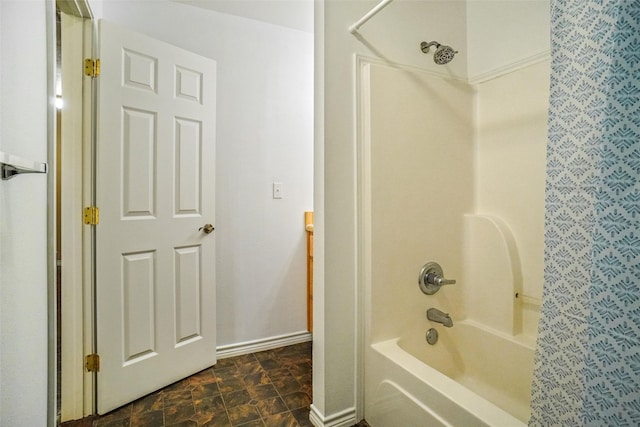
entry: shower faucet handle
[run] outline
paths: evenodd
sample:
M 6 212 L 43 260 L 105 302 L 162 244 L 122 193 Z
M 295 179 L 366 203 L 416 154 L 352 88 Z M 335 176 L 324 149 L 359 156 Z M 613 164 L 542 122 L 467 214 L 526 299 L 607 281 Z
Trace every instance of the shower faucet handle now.
M 435 262 L 428 262 L 421 269 L 418 280 L 421 291 L 427 295 L 431 295 L 435 293 L 444 285 L 451 285 L 456 283 L 456 280 L 450 279 L 445 279 L 443 275 L 443 271 L 440 265 Z
M 440 286 L 445 285 L 451 285 L 456 283 L 456 280 L 454 280 L 446 279 L 436 273 L 432 272 L 428 273 L 427 273 L 424 280 L 428 283 L 434 285 Z

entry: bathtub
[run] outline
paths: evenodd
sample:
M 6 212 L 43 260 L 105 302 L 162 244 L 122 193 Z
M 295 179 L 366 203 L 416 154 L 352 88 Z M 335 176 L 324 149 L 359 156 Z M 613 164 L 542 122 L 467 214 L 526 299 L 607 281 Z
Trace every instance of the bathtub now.
M 365 382 L 366 403 L 365 418 L 374 427 L 397 426 L 409 427 L 444 426 L 462 427 L 485 426 L 503 426 L 508 427 L 525 426 L 529 416 L 530 386 L 533 367 L 534 340 L 509 336 L 485 327 L 472 321 L 457 321 L 452 328 L 437 327 L 440 337 L 435 345 L 426 344 L 425 333 L 430 325 L 424 324 L 422 329 L 413 331 L 398 338 L 372 344 L 365 357 L 369 374 Z

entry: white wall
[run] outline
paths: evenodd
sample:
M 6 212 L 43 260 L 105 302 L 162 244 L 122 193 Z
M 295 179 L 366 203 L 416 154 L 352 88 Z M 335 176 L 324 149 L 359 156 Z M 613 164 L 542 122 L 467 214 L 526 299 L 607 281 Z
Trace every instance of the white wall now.
M 306 331 L 306 253 L 303 211 L 313 209 L 313 37 L 310 33 L 167 1 L 137 2 L 106 1 L 99 4 L 100 16 L 107 20 L 216 60 L 218 72 L 216 188 L 217 298 L 218 346 L 225 346 Z M 272 200 L 272 184 L 275 180 L 284 184 L 284 199 Z
M 478 85 L 477 168 L 476 188 L 477 196 L 476 212 L 497 216 L 506 222 L 514 236 L 522 269 L 522 291 L 526 297 L 542 298 L 543 284 L 544 220 L 544 205 L 546 170 L 546 153 L 550 66 L 549 61 L 544 61 Z M 539 307 L 526 303 L 524 307 L 523 332 L 536 337 Z
M 550 18 L 550 9 L 549 0 L 467 0 L 467 51 L 468 67 L 467 74 L 472 81 L 503 67 L 510 67 L 514 62 L 527 61 L 531 58 L 548 55 L 549 50 Z
M 544 61 L 474 86 L 402 67 L 394 68 L 375 64 L 367 66 L 362 70 L 364 158 L 369 159 L 365 164 L 363 213 L 365 250 L 370 250 L 370 285 L 364 284 L 367 296 L 365 328 L 370 331 L 365 342 L 373 343 L 396 337 L 424 322 L 424 310 L 431 306 L 446 310 L 455 319 L 470 318 L 507 333 L 523 333 L 536 338 L 539 306 L 531 303 L 541 298 L 543 281 L 544 200 L 549 80 L 549 61 Z M 420 293 L 415 279 L 421 265 L 428 261 L 437 261 L 442 265 L 446 277 L 458 279 L 456 285 L 427 298 Z M 474 215 L 487 215 L 500 222 L 514 239 L 510 253 L 501 253 L 502 238 L 497 229 L 476 228 L 482 224 Z M 524 299 L 514 301 L 515 291 Z
M 316 82 L 317 94 L 324 99 L 316 100 L 318 125 L 316 142 L 323 155 L 316 157 L 316 168 L 324 173 L 321 191 L 316 192 L 316 206 L 324 206 L 323 224 L 316 224 L 316 233 L 324 238 L 323 258 L 316 252 L 315 294 L 316 298 L 316 323 L 324 322 L 324 330 L 314 333 L 314 340 L 321 340 L 322 345 L 314 345 L 314 399 L 312 415 L 317 414 L 315 422 L 328 424 L 357 407 L 357 416 L 363 416 L 358 394 L 361 373 L 355 369 L 362 355 L 358 350 L 362 333 L 356 320 L 362 299 L 357 283 L 361 279 L 358 264 L 362 248 L 358 247 L 359 240 L 357 175 L 358 149 L 356 136 L 359 130 L 356 101 L 355 55 L 362 55 L 425 70 L 466 81 L 470 77 L 487 77 L 494 72 L 548 50 L 548 1 L 489 2 L 485 1 L 395 1 L 364 25 L 356 36 L 350 34 L 347 29 L 379 2 L 372 1 L 329 0 L 316 6 L 316 34 L 322 38 L 316 56 L 323 77 Z M 451 46 L 460 52 L 451 63 L 445 66 L 434 65 L 431 55 L 424 55 L 419 48 L 420 42 L 432 40 Z M 428 121 L 430 117 L 415 117 L 421 121 Z M 507 15 L 517 13 L 513 20 Z
M 371 276 L 370 291 L 370 312 L 366 316 L 365 327 L 370 330 L 366 343 L 373 343 L 401 336 L 407 331 L 418 330 L 424 326 L 426 309 L 435 307 L 451 314 L 453 319 L 463 318 L 463 266 L 464 214 L 473 210 L 474 192 L 474 149 L 473 90 L 468 84 L 406 69 L 371 65 L 368 79 L 369 104 L 363 108 L 371 115 L 365 151 L 370 155 L 371 203 L 362 207 L 366 217 L 370 215 Z M 422 266 L 429 261 L 439 262 L 446 278 L 458 279 L 458 284 L 433 295 L 425 296 L 419 288 L 417 278 Z
M 322 217 L 316 219 L 316 236 L 324 240 L 323 253 L 315 252 L 314 266 L 316 270 L 314 281 L 315 325 L 323 324 L 323 328 L 314 330 L 314 377 L 312 419 L 316 424 L 335 425 L 352 425 L 354 420 L 363 416 L 361 395 L 358 397 L 361 372 L 356 371 L 357 361 L 363 356 L 358 349 L 361 332 L 356 330 L 357 307 L 362 295 L 358 294 L 357 203 L 356 175 L 357 171 L 356 118 L 354 56 L 358 54 L 428 69 L 444 75 L 464 76 L 466 72 L 466 60 L 463 54 L 447 67 L 439 67 L 434 64 L 431 56 L 423 54 L 418 46 L 422 40 L 436 40 L 455 47 L 466 45 L 465 16 L 465 2 L 395 2 L 361 28 L 359 38 L 349 33 L 347 28 L 378 3 L 377 1 L 329 1 L 316 4 L 316 35 L 323 40 L 318 41 L 316 55 L 317 67 L 321 68 L 316 81 L 317 107 L 316 149 L 323 154 L 316 157 L 316 169 L 322 171 L 322 184 L 316 184 L 315 205 L 324 207 Z
M 0 426 L 47 426 L 47 321 L 47 178 L 43 175 L 16 176 L 12 181 L 0 181 Z M 0 150 L 28 159 L 47 162 L 47 70 L 45 2 L 4 1 L 0 2 Z
M 220 12 L 252 19 L 273 24 L 292 28 L 312 33 L 314 28 L 313 21 L 313 0 L 278 0 L 274 1 L 254 0 L 218 0 L 214 1 L 208 0 L 171 0 L 214 10 Z

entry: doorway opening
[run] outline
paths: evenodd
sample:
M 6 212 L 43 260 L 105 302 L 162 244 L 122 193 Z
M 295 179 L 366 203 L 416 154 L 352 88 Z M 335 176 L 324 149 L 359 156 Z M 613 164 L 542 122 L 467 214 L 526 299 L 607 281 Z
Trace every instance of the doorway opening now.
M 312 81 L 312 68 L 308 59 L 299 69 L 293 64 L 293 54 L 283 55 L 284 63 L 261 72 L 269 72 L 263 80 L 246 78 L 247 70 L 264 69 L 256 60 L 261 61 L 263 56 L 245 53 L 246 48 L 232 54 L 243 61 L 239 68 L 234 61 L 234 83 L 243 96 L 264 96 L 264 100 L 239 103 L 237 95 L 231 108 L 225 110 L 225 127 L 243 135 L 251 127 L 251 133 L 241 145 L 234 140 L 225 147 L 224 162 L 218 162 L 226 171 L 219 175 L 225 181 L 221 186 L 227 192 L 221 199 L 226 209 L 223 216 L 227 223 L 217 227 L 212 237 L 225 232 L 226 244 L 222 246 L 227 258 L 225 284 L 219 291 L 227 298 L 220 308 L 229 311 L 222 317 L 225 323 L 219 330 L 224 335 L 218 353 L 225 352 L 227 357 L 251 349 L 280 346 L 311 339 L 305 324 L 305 284 L 304 229 L 300 226 L 301 212 L 311 209 L 312 185 L 308 185 L 311 176 L 312 132 L 303 122 L 309 121 L 312 91 L 304 89 L 304 94 L 309 100 L 298 94 L 298 87 L 286 93 L 286 102 L 281 102 L 281 96 L 265 96 L 291 86 L 291 79 L 307 89 Z M 81 218 L 71 218 L 81 214 L 84 207 L 92 205 L 91 190 L 82 171 L 82 164 L 93 160 L 90 148 L 80 143 L 69 161 L 64 154 L 69 140 L 63 133 L 70 128 L 66 124 L 66 99 L 62 114 L 61 180 L 62 184 L 62 205 L 70 190 L 75 193 L 73 207 L 61 211 L 62 281 L 61 303 L 62 373 L 62 419 L 71 419 L 64 414 L 75 413 L 81 416 L 94 413 L 92 393 L 93 375 L 77 368 L 84 365 L 84 355 L 92 353 L 96 347 L 93 336 L 95 321 L 92 313 L 86 311 L 86 301 L 95 298 L 92 287 L 93 273 L 84 260 L 73 266 L 65 253 L 65 239 L 74 238 L 80 248 L 79 259 L 84 258 L 81 249 L 91 237 Z M 269 40 L 277 35 L 298 49 L 309 44 L 311 37 L 272 28 L 268 30 Z M 247 264 L 254 265 L 252 271 L 260 273 L 259 287 L 238 272 L 246 271 Z M 284 181 L 284 191 L 281 200 L 271 196 L 271 183 Z M 265 31 L 265 25 L 242 21 L 242 27 L 256 33 Z M 153 8 L 189 7 L 170 2 L 153 2 Z M 68 396 L 78 402 L 72 412 L 64 412 Z M 237 32 L 236 21 L 226 16 L 227 26 Z M 128 11 L 114 12 L 105 7 L 107 19 Z M 216 58 L 222 54 L 218 50 L 207 51 L 207 57 Z M 303 107 L 291 113 L 289 105 L 303 103 Z M 68 172 L 76 178 L 65 181 L 72 186 L 68 191 L 64 180 Z M 300 231 L 291 240 L 290 224 Z M 63 30 L 63 64 L 69 50 L 64 48 L 65 34 Z M 80 141 L 85 141 L 87 130 L 82 125 Z M 64 75 L 63 90 L 67 94 L 69 81 Z M 135 29 L 133 22 L 145 17 L 130 18 L 128 26 Z M 278 125 L 285 113 L 293 117 Z M 68 168 L 70 164 L 80 165 L 77 171 Z M 300 193 L 307 193 L 306 200 L 301 203 Z M 81 48 L 91 47 L 92 41 L 83 43 Z M 297 177 L 301 172 L 304 176 L 303 186 Z M 170 37 L 164 34 L 154 34 L 160 39 Z M 273 55 L 268 55 L 268 64 L 273 64 Z M 64 344 L 74 334 L 70 347 Z M 233 126 L 228 111 L 238 111 L 232 116 Z M 189 11 L 195 17 L 204 13 Z M 265 147 L 275 151 L 263 154 Z M 80 112 L 86 107 L 81 99 Z M 229 95 L 223 105 L 229 107 Z M 291 160 L 302 158 L 292 166 Z M 273 251 L 274 239 L 279 246 Z M 297 78 L 282 78 L 282 74 Z M 246 125 L 246 120 L 258 125 Z M 68 367 L 77 371 L 70 374 Z M 92 56 L 86 53 L 80 59 Z M 238 221 L 240 215 L 247 220 Z M 295 280 L 297 288 L 290 286 Z M 290 206 L 295 197 L 296 205 Z M 279 144 L 287 139 L 287 145 Z M 256 202 L 259 206 L 247 205 Z

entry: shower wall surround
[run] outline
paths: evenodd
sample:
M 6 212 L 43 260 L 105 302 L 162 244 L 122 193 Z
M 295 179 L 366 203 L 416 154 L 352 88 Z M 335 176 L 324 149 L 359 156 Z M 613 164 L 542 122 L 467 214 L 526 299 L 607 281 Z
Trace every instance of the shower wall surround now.
M 532 392 L 532 409 L 531 426 L 564 425 L 640 425 L 640 48 L 640 3 L 636 1 L 561 0 L 552 2 L 552 61 L 547 170 L 545 245 L 545 285 Z

